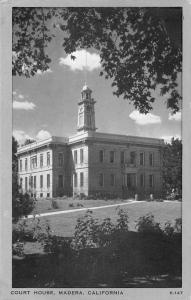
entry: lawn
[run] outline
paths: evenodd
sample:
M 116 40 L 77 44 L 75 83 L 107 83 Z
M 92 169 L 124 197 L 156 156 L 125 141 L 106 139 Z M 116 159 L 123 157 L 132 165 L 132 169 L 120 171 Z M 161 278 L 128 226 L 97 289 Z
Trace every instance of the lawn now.
M 136 231 L 135 222 L 138 218 L 147 214 L 150 213 L 154 215 L 156 221 L 161 223 L 162 227 L 166 221 L 170 221 L 173 223 L 175 219 L 181 217 L 181 202 L 154 202 L 146 202 L 128 203 L 127 205 L 123 205 L 122 208 L 128 212 L 129 218 L 129 230 Z M 55 215 L 42 217 L 40 220 L 43 224 L 48 219 L 51 229 L 55 235 L 66 237 L 71 237 L 73 236 L 77 219 L 85 214 L 85 211 L 78 211 L 76 212 L 72 212 L 65 214 Z M 117 207 L 111 207 L 107 208 L 103 208 L 93 211 L 93 216 L 97 219 L 102 220 L 107 217 L 111 218 L 112 222 L 116 223 L 115 222 L 118 217 L 117 214 Z M 123 201 L 116 202 L 116 200 L 111 201 L 97 200 L 78 200 L 79 203 L 85 204 L 89 207 L 113 204 L 119 203 Z M 71 209 L 66 201 L 62 201 L 63 208 L 65 204 L 65 209 Z M 28 220 L 29 224 L 33 221 Z M 80 207 L 73 207 L 76 208 L 82 208 Z
M 36 202 L 35 209 L 34 207 L 33 213 L 36 213 L 34 214 L 49 212 L 63 210 L 68 210 L 82 208 L 101 206 L 126 202 L 127 200 L 116 199 L 110 200 L 82 200 L 70 198 L 62 199 L 64 198 L 56 198 L 54 199 L 38 199 Z M 56 209 L 54 206 L 55 204 L 57 207 Z

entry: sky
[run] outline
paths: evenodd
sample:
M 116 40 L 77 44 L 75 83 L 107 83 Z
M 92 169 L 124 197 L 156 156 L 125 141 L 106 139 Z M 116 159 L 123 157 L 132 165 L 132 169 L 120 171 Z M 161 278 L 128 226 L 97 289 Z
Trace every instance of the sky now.
M 112 92 L 111 81 L 99 76 L 100 68 L 100 59 L 98 54 L 92 51 L 87 50 L 87 60 L 86 57 L 86 50 L 82 49 L 75 53 L 76 61 L 71 60 L 66 54 L 62 46 L 62 38 L 58 32 L 57 36 L 48 47 L 48 53 L 52 60 L 49 70 L 43 73 L 40 70 L 35 76 L 28 78 L 17 76 L 13 76 L 13 135 L 21 145 L 26 138 L 35 139 L 45 139 L 51 136 L 70 136 L 76 134 L 77 124 L 78 101 L 80 98 L 82 88 L 86 81 L 92 92 L 92 97 L 96 100 L 95 109 L 95 114 L 97 131 L 101 132 L 149 137 L 162 138 L 167 142 L 173 137 L 181 138 L 181 113 L 179 112 L 172 116 L 165 106 L 165 98 L 160 96 L 158 89 L 154 94 L 156 100 L 153 106 L 153 110 L 145 116 L 141 114 L 126 100 L 121 97 L 117 98 Z

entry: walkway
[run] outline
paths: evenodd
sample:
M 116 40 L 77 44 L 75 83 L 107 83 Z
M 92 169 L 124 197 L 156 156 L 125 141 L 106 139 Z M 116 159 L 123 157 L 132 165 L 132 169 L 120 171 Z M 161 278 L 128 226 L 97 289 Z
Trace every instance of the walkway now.
M 35 218 L 39 218 L 47 216 L 59 215 L 62 214 L 73 213 L 81 211 L 94 210 L 105 208 L 121 206 L 127 205 L 135 203 L 142 203 L 147 201 L 142 201 L 128 200 L 128 202 L 108 205 L 105 205 L 97 207 L 92 207 L 76 209 L 66 210 L 60 211 L 56 211 L 44 213 L 33 215 L 29 215 L 26 217 L 23 218 L 26 219 L 31 219 L 35 217 Z

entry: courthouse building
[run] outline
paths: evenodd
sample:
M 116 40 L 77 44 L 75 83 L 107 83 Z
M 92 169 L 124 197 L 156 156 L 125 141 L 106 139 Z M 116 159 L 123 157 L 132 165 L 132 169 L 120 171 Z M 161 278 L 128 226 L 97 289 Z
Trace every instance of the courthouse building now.
M 121 197 L 126 198 L 131 197 L 137 194 L 143 197 L 149 194 L 160 195 L 162 190 L 162 153 L 164 141 L 160 139 L 125 135 L 112 134 L 97 132 L 95 124 L 95 112 L 94 108 L 95 102 L 91 95 L 92 91 L 85 85 L 81 92 L 81 97 L 78 103 L 78 117 L 77 132 L 74 136 L 68 137 L 52 137 L 48 139 L 36 142 L 20 147 L 17 151 L 19 171 L 19 184 L 24 194 L 26 192 L 38 198 L 48 198 L 66 195 L 78 195 L 82 194 L 92 196 L 96 194 L 109 197 Z

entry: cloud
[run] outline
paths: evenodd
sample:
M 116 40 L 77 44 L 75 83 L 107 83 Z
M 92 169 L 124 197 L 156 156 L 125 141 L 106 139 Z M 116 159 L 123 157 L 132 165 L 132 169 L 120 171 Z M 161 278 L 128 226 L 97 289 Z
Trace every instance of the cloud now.
M 79 50 L 75 52 L 73 52 L 70 56 L 70 54 L 65 57 L 64 59 L 62 56 L 59 60 L 59 64 L 68 66 L 72 71 L 79 70 L 81 71 L 85 69 L 89 71 L 93 71 L 93 70 L 98 68 L 101 66 L 100 63 L 100 57 L 98 54 L 94 53 L 92 53 L 92 54 L 85 50 Z M 74 60 L 71 59 L 71 55 L 75 56 L 77 58 Z M 87 54 L 87 58 L 86 60 L 86 56 Z M 87 65 L 86 63 L 87 60 Z
M 37 133 L 36 137 L 38 140 L 42 140 L 47 139 L 51 137 L 51 135 L 48 131 L 41 129 L 43 130 L 41 130 Z
M 164 141 L 167 143 L 170 143 L 172 138 L 174 137 L 176 139 L 181 139 L 181 136 L 177 134 L 175 135 L 168 135 L 160 137 L 165 140 Z
M 35 110 L 33 109 L 37 106 L 32 102 L 24 101 L 22 102 L 14 100 L 13 103 L 13 109 L 20 110 Z
M 19 94 L 18 97 L 20 99 L 24 99 L 24 96 L 21 94 Z
M 22 144 L 26 139 L 30 139 L 33 140 L 33 138 L 27 134 L 22 130 L 13 130 L 13 135 L 15 138 L 19 143 L 20 144 Z
M 178 112 L 174 114 L 169 113 L 168 119 L 171 121 L 181 121 L 181 112 Z
M 139 111 L 135 110 L 128 116 L 133 120 L 134 120 L 136 124 L 140 125 L 144 125 L 153 124 L 161 123 L 161 119 L 160 116 L 159 116 L 149 113 L 145 115 L 146 114 L 141 114 Z
M 53 72 L 50 68 L 45 71 L 41 71 L 40 69 L 38 69 L 36 74 L 39 75 L 44 75 L 48 73 L 52 73 Z

